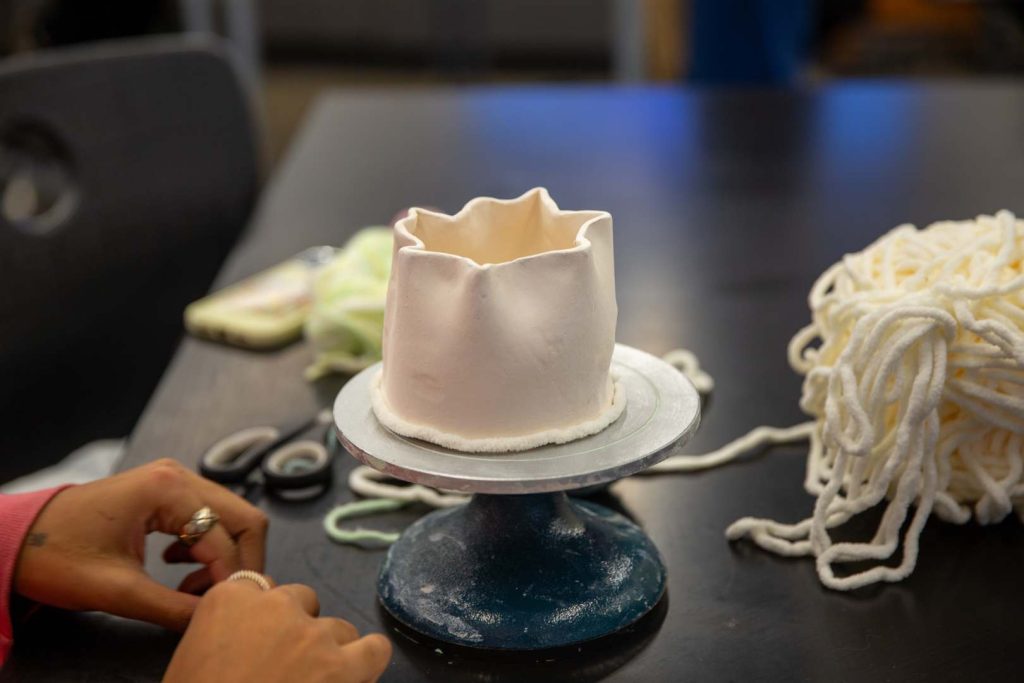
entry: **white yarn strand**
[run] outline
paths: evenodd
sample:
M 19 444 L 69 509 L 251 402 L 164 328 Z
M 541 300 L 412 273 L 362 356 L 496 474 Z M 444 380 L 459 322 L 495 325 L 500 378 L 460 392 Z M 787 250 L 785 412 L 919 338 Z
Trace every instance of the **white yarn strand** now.
M 743 454 L 771 446 L 804 441 L 808 439 L 816 426 L 815 422 L 811 421 L 786 428 L 780 428 L 768 426 L 759 426 L 747 434 L 711 452 L 700 455 L 677 455 L 669 457 L 645 470 L 640 474 L 679 473 L 698 471 L 716 467 L 730 462 Z
M 671 351 L 663 356 L 662 360 L 676 368 L 688 378 L 700 394 L 710 394 L 714 388 L 714 382 L 713 377 L 701 368 L 698 357 L 692 352 L 687 349 L 680 348 Z
M 428 487 L 416 484 L 412 485 L 402 485 L 385 483 L 392 478 L 386 474 L 365 465 L 359 465 L 350 472 L 348 480 L 349 488 L 355 493 L 365 498 L 394 500 L 408 503 L 419 502 L 431 507 L 440 508 L 452 507 L 468 501 L 469 495 L 452 492 L 444 492 Z

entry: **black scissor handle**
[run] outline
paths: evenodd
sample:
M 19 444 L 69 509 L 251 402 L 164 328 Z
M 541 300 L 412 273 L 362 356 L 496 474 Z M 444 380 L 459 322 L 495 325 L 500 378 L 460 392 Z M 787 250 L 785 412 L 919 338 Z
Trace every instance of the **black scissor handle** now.
M 205 477 L 219 483 L 232 483 L 244 480 L 260 463 L 266 452 L 279 442 L 281 437 L 280 430 L 273 427 L 265 426 L 245 429 L 241 430 L 221 439 L 215 443 L 204 453 L 199 462 L 199 472 Z
M 247 428 L 226 436 L 208 448 L 200 459 L 198 469 L 205 478 L 224 484 L 243 482 L 256 467 L 261 467 L 266 482 L 273 488 L 301 488 L 328 481 L 331 473 L 330 458 L 322 463 L 320 456 L 307 454 L 300 459 L 308 465 L 300 471 L 289 471 L 286 462 L 295 460 L 294 444 L 286 445 L 292 440 L 310 430 L 318 428 L 330 421 L 331 413 L 325 410 L 310 418 L 282 428 L 266 426 Z M 282 467 L 260 465 L 278 452 L 284 452 L 288 456 L 276 460 Z M 301 484 L 309 480 L 312 484 Z
M 303 440 L 286 444 L 277 449 L 264 460 L 261 467 L 265 483 L 270 488 L 279 490 L 302 489 L 329 482 L 333 472 L 331 455 L 323 443 L 311 440 Z

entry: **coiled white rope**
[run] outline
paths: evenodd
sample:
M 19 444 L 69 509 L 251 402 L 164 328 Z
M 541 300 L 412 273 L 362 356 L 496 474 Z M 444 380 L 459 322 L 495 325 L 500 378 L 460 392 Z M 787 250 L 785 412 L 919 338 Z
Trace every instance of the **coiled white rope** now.
M 324 518 L 324 529 L 330 539 L 341 544 L 360 545 L 370 545 L 390 544 L 398 539 L 399 534 L 363 527 L 344 529 L 337 524 L 343 520 L 397 510 L 409 504 L 418 502 L 436 508 L 446 508 L 462 504 L 470 500 L 468 495 L 451 492 L 445 492 L 417 484 L 409 485 L 396 484 L 388 475 L 364 465 L 359 465 L 350 472 L 348 480 L 349 489 L 366 500 L 348 502 L 335 506 Z
M 700 394 L 705 395 L 711 394 L 714 388 L 714 382 L 713 377 L 701 368 L 698 357 L 688 349 L 679 348 L 668 352 L 661 359 L 682 372 L 690 381 Z
M 915 569 L 920 533 L 933 510 L 940 519 L 963 525 L 973 517 L 981 524 L 998 523 L 1014 510 L 1024 521 L 1024 250 L 1023 225 L 1008 211 L 970 221 L 936 223 L 922 230 L 901 225 L 858 254 L 847 255 L 819 278 L 808 296 L 813 322 L 795 335 L 789 346 L 789 364 L 805 377 L 800 407 L 815 420 L 788 428 L 759 427 L 712 453 L 671 457 L 644 473 L 688 472 L 722 465 L 742 454 L 765 446 L 810 439 L 804 488 L 817 499 L 811 517 L 794 524 L 743 517 L 725 530 L 728 540 L 748 538 L 763 548 L 784 556 L 814 556 L 820 581 L 830 589 L 849 590 L 881 581 L 900 581 Z M 356 492 L 441 505 L 459 504 L 465 497 L 382 483 L 370 468 L 356 468 L 349 481 Z M 829 531 L 884 501 L 886 506 L 876 533 L 866 542 L 834 542 Z M 691 352 L 679 350 L 665 356 L 704 393 L 714 385 Z M 864 570 L 837 575 L 836 566 L 853 562 L 876 563 Z M 897 566 L 885 564 L 902 546 L 903 554 Z
M 419 502 L 432 507 L 439 508 L 451 507 L 464 503 L 469 499 L 469 495 L 451 492 L 444 492 L 418 484 L 406 485 L 387 483 L 391 478 L 385 474 L 362 464 L 353 469 L 350 473 L 348 481 L 350 489 L 355 493 L 367 498 L 386 498 L 410 503 Z
M 919 535 L 930 514 L 961 525 L 973 517 L 982 525 L 1001 521 L 1016 507 L 1019 517 L 1024 493 L 1024 285 L 1022 226 L 1011 213 L 1005 211 L 973 221 L 936 223 L 921 231 L 904 224 L 859 253 L 847 256 L 820 276 L 809 297 L 813 323 L 795 335 L 789 346 L 789 364 L 805 376 L 800 408 L 817 419 L 811 429 L 805 488 L 817 498 L 811 517 L 793 525 L 745 517 L 726 530 L 729 540 L 747 537 L 767 550 L 786 556 L 814 556 L 820 581 L 830 589 L 849 590 L 881 581 L 900 581 L 912 572 L 917 561 Z M 834 542 L 830 530 L 887 500 L 878 529 L 868 541 Z M 871 567 L 838 576 L 837 565 L 867 561 Z M 903 554 L 897 566 L 884 565 L 902 546 Z

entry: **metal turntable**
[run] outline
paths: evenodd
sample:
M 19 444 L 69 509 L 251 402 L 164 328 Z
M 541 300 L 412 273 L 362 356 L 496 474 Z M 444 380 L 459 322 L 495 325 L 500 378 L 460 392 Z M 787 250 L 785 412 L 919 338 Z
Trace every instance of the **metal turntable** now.
M 637 525 L 603 506 L 567 497 L 565 491 L 597 485 L 636 473 L 665 458 L 673 447 L 688 440 L 699 424 L 700 395 L 679 371 L 656 357 L 626 346 L 616 345 L 611 367 L 627 394 L 627 406 L 617 421 L 597 434 L 576 441 L 505 454 L 463 453 L 395 434 L 378 423 L 370 406 L 369 386 L 380 365 L 366 369 L 347 383 L 335 400 L 334 417 L 340 441 L 356 459 L 395 478 L 418 484 L 474 494 L 466 505 L 430 513 L 412 525 L 390 549 L 379 574 L 378 591 L 382 604 L 398 621 L 437 640 L 483 649 L 530 650 L 559 647 L 608 635 L 635 622 L 657 604 L 665 590 L 665 568 L 655 545 Z

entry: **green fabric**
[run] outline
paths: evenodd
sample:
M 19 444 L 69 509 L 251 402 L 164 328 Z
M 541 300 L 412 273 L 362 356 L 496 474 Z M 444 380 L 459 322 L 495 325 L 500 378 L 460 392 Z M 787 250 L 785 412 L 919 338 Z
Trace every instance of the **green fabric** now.
M 384 227 L 364 228 L 354 236 L 331 262 L 319 270 L 313 284 L 313 301 L 305 326 L 305 336 L 315 352 L 314 363 L 306 369 L 306 378 L 313 381 L 331 372 L 354 373 L 380 360 L 385 300 L 391 265 L 393 243 L 392 229 Z

